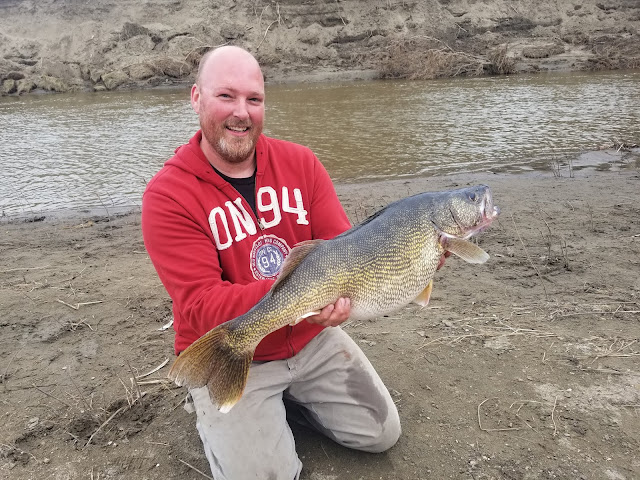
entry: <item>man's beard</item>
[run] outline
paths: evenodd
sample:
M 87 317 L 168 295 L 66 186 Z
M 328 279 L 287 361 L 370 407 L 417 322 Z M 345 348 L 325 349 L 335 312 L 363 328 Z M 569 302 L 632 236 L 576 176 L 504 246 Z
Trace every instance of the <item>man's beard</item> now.
M 213 149 L 226 161 L 232 163 L 240 163 L 248 158 L 253 152 L 257 143 L 261 130 L 250 124 L 234 125 L 225 123 L 216 125 L 201 125 L 202 131 L 204 136 Z M 250 127 L 250 135 L 243 137 L 234 137 L 227 134 L 226 126 L 239 128 Z

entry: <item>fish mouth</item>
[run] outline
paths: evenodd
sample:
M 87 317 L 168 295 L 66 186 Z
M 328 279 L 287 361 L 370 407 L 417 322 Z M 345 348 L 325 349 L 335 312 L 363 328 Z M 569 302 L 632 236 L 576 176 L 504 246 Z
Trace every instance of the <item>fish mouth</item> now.
M 479 209 L 480 211 L 480 221 L 474 226 L 467 230 L 463 238 L 467 239 L 476 234 L 488 228 L 495 219 L 500 213 L 499 207 L 493 205 L 493 201 L 491 191 L 487 189 L 481 201 Z M 454 214 L 454 218 L 459 225 L 456 218 Z

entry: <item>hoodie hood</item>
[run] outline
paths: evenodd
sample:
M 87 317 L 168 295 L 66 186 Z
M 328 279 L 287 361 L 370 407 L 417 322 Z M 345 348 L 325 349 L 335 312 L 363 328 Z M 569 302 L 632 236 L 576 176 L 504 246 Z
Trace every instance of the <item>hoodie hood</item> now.
M 175 151 L 175 155 L 165 163 L 165 166 L 173 166 L 192 174 L 201 180 L 221 188 L 228 183 L 215 172 L 201 148 L 200 143 L 202 139 L 202 131 L 198 130 L 196 134 L 190 139 L 188 143 L 179 147 Z M 265 135 L 261 134 L 258 139 L 256 146 L 256 156 L 257 160 L 256 177 L 263 176 L 268 158 L 266 154 L 267 143 Z

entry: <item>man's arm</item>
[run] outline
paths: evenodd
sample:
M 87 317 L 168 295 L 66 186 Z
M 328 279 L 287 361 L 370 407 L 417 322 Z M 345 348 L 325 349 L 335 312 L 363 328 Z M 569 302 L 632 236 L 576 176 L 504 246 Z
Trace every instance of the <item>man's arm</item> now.
M 176 325 L 176 329 L 180 329 L 185 332 L 192 330 L 197 338 L 217 325 L 245 313 L 260 300 L 270 288 L 273 282 L 268 280 L 253 282 L 245 285 L 232 283 L 223 280 L 217 251 L 203 227 L 180 205 L 173 199 L 149 190 L 144 194 L 142 206 L 142 230 L 146 248 L 160 278 L 181 316 L 186 325 Z

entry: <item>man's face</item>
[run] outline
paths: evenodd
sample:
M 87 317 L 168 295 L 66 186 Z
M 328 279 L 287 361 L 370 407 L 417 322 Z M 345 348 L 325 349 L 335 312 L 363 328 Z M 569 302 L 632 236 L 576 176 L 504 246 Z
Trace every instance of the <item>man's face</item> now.
M 231 163 L 239 163 L 253 156 L 258 137 L 262 132 L 264 120 L 264 82 L 259 66 L 251 59 L 242 57 L 234 59 L 230 58 L 211 59 L 201 75 L 198 85 L 193 85 L 191 99 L 193 108 L 198 113 L 203 136 L 206 141 L 222 160 Z

